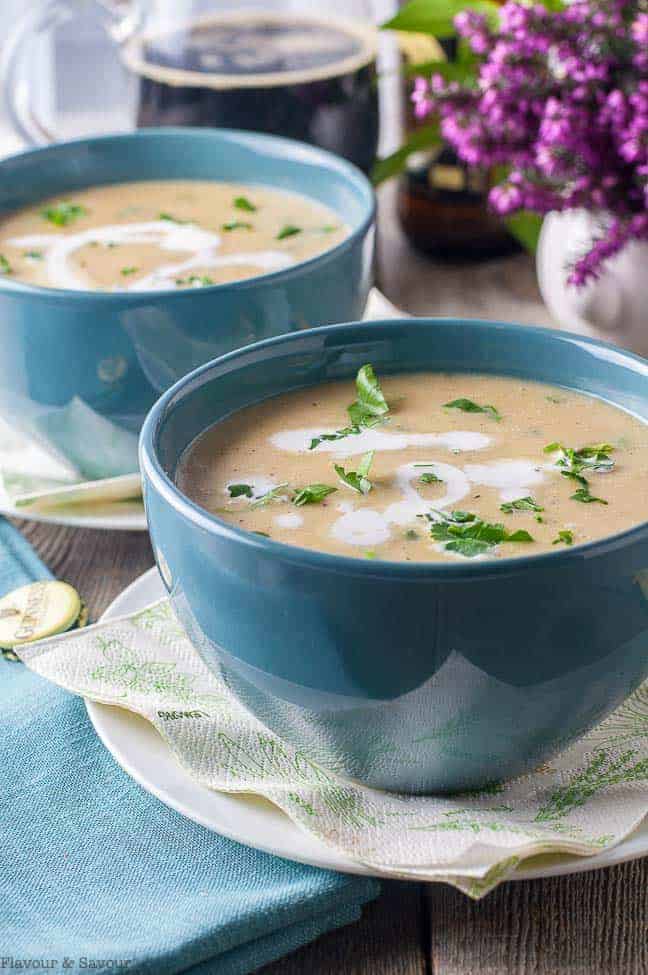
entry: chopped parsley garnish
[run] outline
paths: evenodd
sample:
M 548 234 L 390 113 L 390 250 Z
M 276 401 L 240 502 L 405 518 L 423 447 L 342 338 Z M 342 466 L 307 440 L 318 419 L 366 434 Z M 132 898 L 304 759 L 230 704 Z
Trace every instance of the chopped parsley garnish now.
M 4 255 L 0 255 L 0 273 L 5 274 L 12 274 L 13 272 L 12 268 L 10 263 Z
M 139 270 L 136 266 L 130 266 L 128 267 L 123 267 L 120 272 L 122 276 L 129 276 L 135 273 Z
M 552 545 L 563 543 L 567 545 L 572 545 L 574 540 L 573 535 L 573 531 L 565 529 L 559 531 L 557 537 L 553 540 Z
M 247 197 L 243 196 L 237 196 L 233 202 L 233 206 L 238 209 L 249 212 L 254 212 L 257 210 L 257 206 L 252 203 Z
M 373 368 L 370 364 L 365 364 L 358 371 L 356 378 L 356 387 L 357 399 L 347 409 L 351 423 L 361 426 L 367 425 L 367 420 L 372 421 L 389 413 L 389 408 Z
M 295 491 L 292 501 L 297 506 L 302 506 L 306 504 L 319 503 L 323 501 L 328 495 L 337 491 L 337 488 L 329 485 L 318 483 L 313 483 Z
M 188 222 L 177 218 L 171 214 L 167 212 L 160 212 L 157 219 L 178 224 L 184 224 Z
M 263 537 L 270 538 L 271 536 L 266 532 L 259 530 L 254 530 L 253 533 Z
M 417 532 L 413 529 L 408 529 L 405 533 L 405 538 L 408 540 L 415 540 L 419 537 Z
M 323 441 L 337 441 L 351 435 L 357 435 L 361 433 L 360 427 L 356 426 L 349 426 L 336 431 L 330 434 L 321 434 L 316 437 L 311 439 L 309 447 L 310 451 L 314 449 Z
M 322 441 L 336 441 L 352 435 L 357 435 L 361 433 L 363 428 L 371 428 L 386 421 L 389 411 L 389 407 L 382 392 L 379 382 L 371 365 L 367 363 L 359 369 L 356 378 L 356 387 L 357 399 L 346 409 L 352 424 L 329 434 L 321 434 L 311 439 L 309 449 L 313 451 Z
M 606 505 L 609 504 L 607 500 L 594 496 L 590 492 L 588 487 L 583 487 L 578 489 L 575 493 L 570 496 L 571 499 L 584 503 L 592 503 L 594 502 Z
M 372 483 L 368 478 L 368 474 L 372 464 L 374 455 L 374 451 L 369 451 L 362 457 L 359 465 L 357 471 L 345 471 L 341 465 L 334 465 L 334 468 L 340 480 L 350 488 L 358 493 L 365 495 L 372 489 Z
M 564 400 L 560 398 L 553 395 L 548 395 L 544 398 L 548 401 L 554 404 L 560 404 L 564 402 Z
M 545 509 L 534 500 L 530 495 L 511 502 L 507 502 L 500 505 L 501 512 L 510 513 L 521 510 L 526 511 L 542 512 Z
M 276 236 L 276 240 L 282 240 L 296 235 L 301 233 L 302 229 L 293 225 L 287 224 L 282 228 Z
M 231 498 L 245 497 L 249 498 L 253 498 L 253 490 L 251 486 L 247 484 L 239 483 L 241 484 L 228 484 L 227 489 Z
M 364 557 L 368 559 L 376 559 L 377 557 L 377 553 L 373 550 L 366 550 L 364 553 Z
M 228 232 L 240 229 L 252 230 L 253 226 L 250 222 L 234 220 L 229 222 L 222 224 L 221 229 Z
M 562 467 L 579 474 L 584 468 L 593 471 L 610 471 L 614 466 L 614 461 L 609 455 L 614 450 L 614 446 L 608 443 L 602 443 L 591 445 L 587 445 L 578 449 L 566 447 L 559 442 L 554 442 L 547 445 L 544 449 L 544 453 L 551 453 L 560 452 L 561 456 L 556 462 L 558 466 Z
M 419 479 L 420 482 L 425 484 L 436 483 L 443 483 L 442 479 L 432 472 L 428 472 L 422 474 Z
M 24 252 L 24 257 L 29 259 L 39 261 L 43 259 L 43 253 L 39 251 L 33 250 Z
M 335 231 L 339 228 L 335 225 L 325 225 L 320 228 L 320 229 L 322 233 L 330 233 Z
M 525 530 L 509 532 L 503 524 L 485 522 L 473 513 L 456 510 L 451 512 L 438 511 L 425 516 L 431 523 L 430 532 L 432 538 L 445 543 L 444 550 L 457 553 L 467 557 L 474 557 L 485 553 L 500 543 L 509 542 L 534 542 L 532 536 Z
M 457 409 L 469 413 L 476 413 L 487 414 L 497 421 L 501 421 L 502 417 L 498 410 L 493 405 L 485 405 L 481 406 L 469 399 L 463 398 L 459 398 L 448 403 L 444 404 L 444 408 L 453 409 Z
M 73 222 L 78 218 L 87 214 L 87 210 L 83 206 L 67 202 L 60 202 L 41 210 L 41 216 L 56 226 L 66 226 Z
M 271 489 L 253 501 L 250 508 L 255 508 L 264 506 L 269 503 L 283 501 L 285 500 L 285 496 L 282 492 L 288 487 L 288 482 L 284 482 Z
M 590 503 L 594 502 L 608 504 L 606 500 L 594 496 L 590 493 L 589 482 L 582 472 L 608 472 L 612 470 L 615 462 L 610 456 L 610 452 L 614 449 L 613 445 L 606 443 L 587 445 L 578 449 L 566 447 L 559 442 L 552 442 L 544 448 L 544 453 L 561 453 L 555 464 L 560 470 L 561 475 L 577 482 L 580 486 L 569 498 L 584 503 Z
M 186 278 L 177 278 L 175 282 L 177 286 L 208 287 L 216 283 L 208 276 L 191 275 Z

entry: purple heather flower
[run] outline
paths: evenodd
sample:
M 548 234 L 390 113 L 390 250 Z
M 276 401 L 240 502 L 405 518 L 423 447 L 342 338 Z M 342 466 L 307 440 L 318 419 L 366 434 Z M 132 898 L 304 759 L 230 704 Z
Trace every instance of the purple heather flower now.
M 600 236 L 574 268 L 570 280 L 579 286 L 599 273 L 603 264 L 633 239 L 648 240 L 648 17 L 643 0 L 573 0 L 558 11 L 516 0 L 508 0 L 500 9 L 499 27 L 492 31 L 483 15 L 465 10 L 455 18 L 456 29 L 478 57 L 477 84 L 463 86 L 436 76 L 431 83 L 417 78 L 413 95 L 417 117 L 438 114 L 443 136 L 467 164 L 487 168 L 500 164 L 509 169 L 508 177 L 490 192 L 491 206 L 501 216 L 525 208 L 542 214 L 576 207 L 608 213 L 609 219 Z

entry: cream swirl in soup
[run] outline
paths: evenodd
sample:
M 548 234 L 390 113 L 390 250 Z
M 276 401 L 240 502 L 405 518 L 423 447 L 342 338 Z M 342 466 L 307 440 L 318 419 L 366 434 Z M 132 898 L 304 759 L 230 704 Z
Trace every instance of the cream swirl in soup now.
M 179 488 L 204 508 L 236 526 L 290 544 L 342 555 L 401 561 L 447 561 L 511 557 L 540 553 L 589 542 L 630 528 L 646 518 L 642 487 L 648 475 L 648 427 L 636 418 L 603 401 L 573 391 L 505 377 L 421 373 L 391 376 L 381 381 L 368 364 L 359 371 L 356 382 L 334 383 L 279 396 L 241 411 L 208 429 L 185 451 L 176 473 Z
M 348 228 L 331 209 L 305 196 L 265 186 L 205 181 L 144 181 L 93 187 L 58 198 L 49 199 L 0 220 L 0 273 L 31 284 L 71 290 L 146 291 L 208 286 L 282 270 L 309 259 L 339 243 L 348 235 Z

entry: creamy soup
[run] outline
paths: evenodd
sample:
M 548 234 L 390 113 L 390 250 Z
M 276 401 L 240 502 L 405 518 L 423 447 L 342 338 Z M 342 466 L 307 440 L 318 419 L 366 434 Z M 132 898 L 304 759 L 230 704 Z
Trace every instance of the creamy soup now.
M 234 525 L 282 542 L 342 555 L 402 561 L 448 561 L 512 557 L 540 553 L 588 542 L 629 528 L 646 518 L 644 485 L 648 476 L 648 427 L 634 417 L 598 399 L 559 388 L 514 379 L 463 374 L 400 374 L 380 381 L 370 367 L 362 367 L 354 390 L 353 382 L 333 383 L 277 397 L 241 411 L 208 429 L 184 452 L 176 479 L 181 490 L 198 504 Z
M 331 248 L 348 236 L 348 228 L 330 208 L 302 195 L 263 186 L 209 181 L 144 181 L 93 187 L 41 202 L 0 220 L 0 273 L 31 284 L 75 290 L 140 291 L 202 287 L 286 269 Z

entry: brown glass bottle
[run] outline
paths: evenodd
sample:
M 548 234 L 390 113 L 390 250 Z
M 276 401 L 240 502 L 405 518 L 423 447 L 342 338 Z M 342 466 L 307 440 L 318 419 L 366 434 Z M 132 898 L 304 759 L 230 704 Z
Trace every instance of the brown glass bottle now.
M 409 157 L 406 170 L 400 178 L 398 189 L 397 208 L 400 223 L 409 240 L 417 249 L 441 258 L 452 260 L 476 260 L 505 255 L 519 248 L 516 242 L 507 231 L 503 222 L 493 214 L 488 205 L 489 173 L 483 170 L 466 166 L 457 157 L 453 149 L 445 144 L 437 148 L 414 153 Z M 409 132 L 417 126 L 409 97 L 410 86 L 406 81 L 406 117 Z M 447 55 L 452 58 L 451 42 L 443 40 L 442 45 Z

